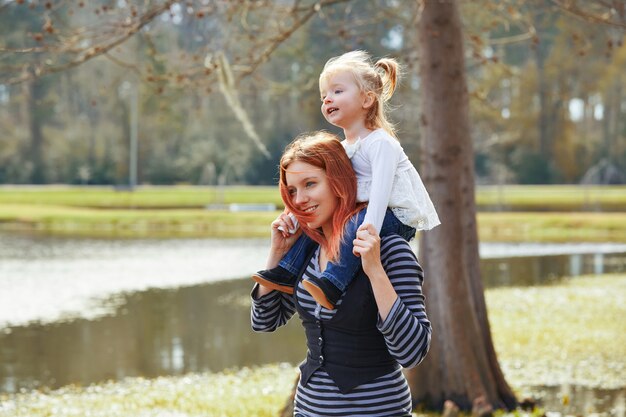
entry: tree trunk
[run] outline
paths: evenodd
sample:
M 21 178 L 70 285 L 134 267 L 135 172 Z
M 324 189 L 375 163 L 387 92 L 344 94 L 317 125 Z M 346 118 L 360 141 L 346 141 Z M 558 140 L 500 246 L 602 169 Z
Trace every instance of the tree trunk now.
M 613 110 L 610 129 L 610 133 L 608 136 L 606 145 L 609 158 L 615 158 L 617 149 L 616 145 L 621 134 L 620 128 L 622 101 L 622 84 L 620 81 L 620 77 L 618 76 L 615 81 L 613 91 L 613 102 L 612 106 Z
M 466 85 L 462 30 L 457 4 L 452 1 L 426 1 L 419 24 L 421 93 L 422 103 L 422 170 L 425 180 L 443 224 L 421 236 L 420 257 L 427 275 L 425 286 L 429 316 L 433 324 L 432 349 L 423 364 L 407 372 L 415 404 L 420 403 L 431 409 L 441 409 L 445 400 L 452 400 L 463 409 L 469 410 L 474 399 L 482 396 L 495 408 L 512 408 L 516 406 L 516 399 L 501 373 L 491 338 L 480 272 L 474 194 L 473 148 L 470 135 L 468 94 Z
M 553 112 L 553 107 L 551 103 L 551 81 L 546 71 L 546 61 L 552 48 L 556 18 L 554 13 L 550 13 L 549 6 L 539 1 L 535 6 L 533 17 L 533 24 L 537 31 L 538 41 L 534 46 L 535 63 L 537 70 L 537 91 L 539 102 L 539 112 L 537 121 L 538 143 L 539 153 L 545 157 L 547 161 L 552 161 L 554 152 L 554 143 L 555 129 L 554 122 L 556 113 Z
M 543 45 L 538 45 L 535 50 L 537 73 L 537 83 L 538 81 L 537 91 L 539 98 L 539 113 L 537 122 L 539 141 L 539 153 L 550 159 L 552 152 L 552 139 L 550 135 L 550 125 L 551 119 L 549 97 L 549 86 L 546 73 L 545 62 L 544 49 Z
M 26 84 L 28 128 L 30 135 L 30 142 L 28 150 L 28 156 L 32 164 L 32 171 L 30 177 L 30 182 L 34 184 L 43 184 L 45 181 L 45 170 L 43 164 L 43 145 L 44 139 L 42 131 L 43 117 L 42 113 L 44 112 L 41 105 L 41 101 L 45 96 L 45 89 L 42 84 L 44 82 L 39 78 L 35 78 Z

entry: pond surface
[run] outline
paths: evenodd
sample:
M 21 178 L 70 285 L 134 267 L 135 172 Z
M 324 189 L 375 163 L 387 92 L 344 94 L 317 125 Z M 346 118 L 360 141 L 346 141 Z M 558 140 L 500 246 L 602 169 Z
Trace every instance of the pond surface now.
M 187 239 L 173 240 L 99 240 L 0 234 L 0 393 L 43 387 L 55 388 L 69 384 L 85 385 L 95 382 L 132 376 L 181 375 L 189 372 L 218 371 L 228 368 L 275 362 L 297 363 L 305 356 L 304 337 L 298 320 L 293 320 L 272 339 L 275 343 L 260 343 L 259 339 L 273 336 L 253 334 L 249 324 L 249 275 L 264 265 L 269 243 L 264 239 L 244 240 Z M 481 246 L 481 263 L 486 287 L 508 285 L 540 285 L 582 274 L 626 271 L 626 245 L 571 244 L 563 245 L 486 244 Z M 624 401 L 624 390 L 617 390 L 615 401 Z

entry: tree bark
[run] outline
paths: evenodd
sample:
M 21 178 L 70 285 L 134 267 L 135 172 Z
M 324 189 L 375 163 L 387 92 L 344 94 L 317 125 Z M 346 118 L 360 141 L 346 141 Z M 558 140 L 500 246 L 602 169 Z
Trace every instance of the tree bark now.
M 421 19 L 418 26 L 420 53 L 422 148 L 422 171 L 425 182 L 443 223 L 433 230 L 422 234 L 419 256 L 427 274 L 425 287 L 429 316 L 433 325 L 431 350 L 423 364 L 407 372 L 415 404 L 421 403 L 428 409 L 441 409 L 445 400 L 452 400 L 463 409 L 470 410 L 474 399 L 483 396 L 493 407 L 511 409 L 516 406 L 516 399 L 504 378 L 499 366 L 491 337 L 480 271 L 474 190 L 473 148 L 470 135 L 468 94 L 466 82 L 462 30 L 457 4 L 453 1 L 425 1 Z
M 538 2 L 532 5 L 534 9 L 533 16 L 533 24 L 537 31 L 537 42 L 533 48 L 537 73 L 537 90 L 539 105 L 537 122 L 538 142 L 539 153 L 544 156 L 549 161 L 553 160 L 555 128 L 554 124 L 555 116 L 551 102 L 551 82 L 546 71 L 546 61 L 552 48 L 556 18 L 555 13 L 550 13 L 549 6 L 542 2 Z
M 43 165 L 43 149 L 44 139 L 42 129 L 43 119 L 41 102 L 44 98 L 46 92 L 41 79 L 34 79 L 26 84 L 28 128 L 30 135 L 30 141 L 28 151 L 28 157 L 32 164 L 32 171 L 30 177 L 30 182 L 34 184 L 43 184 L 45 181 L 45 168 Z

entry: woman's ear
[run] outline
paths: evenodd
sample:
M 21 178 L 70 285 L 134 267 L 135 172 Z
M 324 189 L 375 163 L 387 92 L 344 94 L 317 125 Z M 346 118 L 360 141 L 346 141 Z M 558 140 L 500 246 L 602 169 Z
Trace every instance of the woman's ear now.
M 370 108 L 374 103 L 375 101 L 375 94 L 372 92 L 368 92 L 364 94 L 363 95 L 363 108 L 366 109 Z

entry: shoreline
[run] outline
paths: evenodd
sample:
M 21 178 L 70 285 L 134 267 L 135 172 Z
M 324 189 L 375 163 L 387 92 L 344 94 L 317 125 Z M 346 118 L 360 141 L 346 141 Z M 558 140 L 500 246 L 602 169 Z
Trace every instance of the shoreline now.
M 44 206 L 0 205 L 0 232 L 78 237 L 146 239 L 193 238 L 269 238 L 269 225 L 281 212 L 241 212 L 193 210 L 109 210 Z M 626 242 L 626 213 L 548 212 L 478 212 L 477 217 L 479 239 L 483 242 Z

